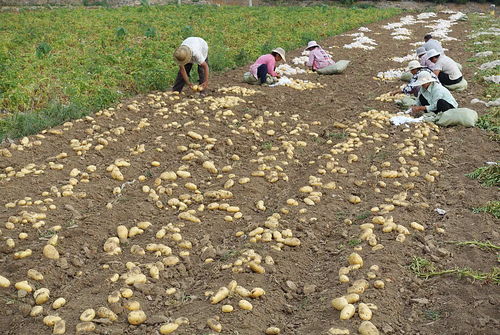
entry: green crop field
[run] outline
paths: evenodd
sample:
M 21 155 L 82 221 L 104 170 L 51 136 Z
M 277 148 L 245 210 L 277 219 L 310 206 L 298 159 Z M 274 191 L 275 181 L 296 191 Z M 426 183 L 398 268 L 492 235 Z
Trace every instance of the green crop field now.
M 281 46 L 287 50 L 303 46 L 310 39 L 320 39 L 398 14 L 398 9 L 350 8 L 322 6 L 306 7 L 225 7 L 190 5 L 171 6 L 152 6 L 90 9 L 62 9 L 27 11 L 16 13 L 0 13 L 0 115 L 0 138 L 22 136 L 90 113 L 108 106 L 124 97 L 148 91 L 169 89 L 177 70 L 171 56 L 174 50 L 184 38 L 191 36 L 202 36 L 209 43 L 211 70 L 219 71 L 245 65 L 263 53 L 268 53 L 272 47 Z

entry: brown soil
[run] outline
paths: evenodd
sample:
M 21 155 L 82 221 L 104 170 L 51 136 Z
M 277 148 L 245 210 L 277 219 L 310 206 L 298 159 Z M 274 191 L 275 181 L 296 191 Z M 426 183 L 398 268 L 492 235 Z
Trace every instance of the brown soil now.
M 361 296 L 361 301 L 377 304 L 372 321 L 383 334 L 496 334 L 499 327 L 499 289 L 494 284 L 450 276 L 440 276 L 426 280 L 417 278 L 408 268 L 414 255 L 432 260 L 439 269 L 466 267 L 486 272 L 497 265 L 495 252 L 452 245 L 446 241 L 487 240 L 499 245 L 498 221 L 488 214 L 473 214 L 470 209 L 498 197 L 498 189 L 483 187 L 463 175 L 499 157 L 499 148 L 481 129 L 451 128 L 432 130 L 428 137 L 414 138 L 415 130 L 424 126 L 394 127 L 382 120 L 382 130 L 369 122 L 358 133 L 363 144 L 332 156 L 348 173 L 333 173 L 327 162 L 335 144 L 346 142 L 354 131 L 333 127 L 335 120 L 352 128 L 368 119 L 360 114 L 372 109 L 397 112 L 396 105 L 374 99 L 394 89 L 401 83 L 371 79 L 378 72 L 405 65 L 388 60 L 391 56 L 404 56 L 415 48 L 408 43 L 417 41 L 427 30 L 422 25 L 411 27 L 415 40 L 396 41 L 380 26 L 394 19 L 368 26 L 379 47 L 373 52 L 337 48 L 353 40 L 344 34 L 321 42 L 325 46 L 333 46 L 334 59 L 351 59 L 351 64 L 345 74 L 333 76 L 301 75 L 296 77 L 324 84 L 324 88 L 302 91 L 286 87 L 272 88 L 251 87 L 240 84 L 242 68 L 212 79 L 210 97 L 224 97 L 217 88 L 238 85 L 259 91 L 231 109 L 233 116 L 209 109 L 210 103 L 188 94 L 181 99 L 190 103 L 178 114 L 168 95 L 161 98 L 168 110 L 161 115 L 150 103 L 155 96 L 135 97 L 141 112 L 129 111 L 130 100 L 117 107 L 114 116 L 100 116 L 57 128 L 64 131 L 59 135 L 45 133 L 40 146 L 24 146 L 22 152 L 11 148 L 12 158 L 0 157 L 0 168 L 13 167 L 17 172 L 32 162 L 46 171 L 37 177 L 32 174 L 1 181 L 2 205 L 31 196 L 32 201 L 53 198 L 56 209 L 47 209 L 44 227 L 34 229 L 31 223 L 16 222 L 13 229 L 2 228 L 0 274 L 11 280 L 11 287 L 0 289 L 4 310 L 0 319 L 0 327 L 5 335 L 51 334 L 51 328 L 42 323 L 43 316 L 58 313 L 66 322 L 67 334 L 74 334 L 81 313 L 88 308 L 108 307 L 118 314 L 117 322 L 97 318 L 95 334 L 157 334 L 162 324 L 187 316 L 190 325 L 181 325 L 174 334 L 210 334 L 206 319 L 219 315 L 223 334 L 256 335 L 273 325 L 281 328 L 281 334 L 326 334 L 331 327 L 345 328 L 356 334 L 361 320 L 356 316 L 343 322 L 330 304 L 331 299 L 345 294 L 349 284 L 340 284 L 337 271 L 346 265 L 360 232 L 360 224 L 372 222 L 371 207 L 392 203 L 390 198 L 404 191 L 404 184 L 412 182 L 415 187 L 407 191 L 408 206 L 397 206 L 387 215 L 411 231 L 403 243 L 395 241 L 397 234 L 373 229 L 383 249 L 375 251 L 364 241 L 360 244 L 365 266 L 349 273 L 350 281 L 366 277 L 371 265 L 378 265 L 377 279 L 385 280 L 385 290 L 370 286 Z M 399 150 L 395 145 L 407 139 L 424 144 L 426 155 L 405 156 L 408 163 L 418 164 L 420 176 L 392 179 L 377 177 L 369 169 L 374 164 L 380 171 L 382 162 L 391 162 L 390 169 L 399 170 Z M 276 250 L 277 241 L 253 243 L 247 234 L 274 213 L 280 213 L 279 230 L 290 229 L 302 245 Z M 233 279 L 248 289 L 261 286 L 267 293 L 259 299 L 250 299 L 254 311 L 241 311 L 237 294 L 213 306 L 205 293 L 226 285 Z M 112 283 L 111 275 L 127 273 L 126 262 L 134 262 L 147 277 L 147 283 L 130 286 L 135 296 L 113 304 L 106 301 L 112 292 L 127 286 L 122 278 Z M 164 243 L 181 262 L 163 269 L 155 280 L 147 267 L 163 259 L 146 250 L 146 255 L 131 254 L 132 245 L 144 247 L 151 243 Z M 115 236 L 117 225 L 133 226 L 142 221 L 152 222 L 151 228 L 121 244 L 122 254 L 111 256 L 102 251 L 107 238 Z M 454 26 L 451 34 L 460 41 L 445 44 L 449 55 L 465 64 L 465 78 L 471 78 L 474 70 L 465 63 L 470 56 L 463 47 L 469 26 L 464 21 Z M 41 316 L 28 316 L 34 301 L 31 294 L 19 296 L 13 284 L 26 279 L 34 288 L 50 288 L 50 297 Z M 156 190 L 155 180 L 164 171 L 176 171 L 185 164 L 193 176 L 173 182 L 161 181 L 167 193 L 157 193 L 165 208 L 159 209 L 143 189 L 144 185 Z M 202 223 L 193 223 L 178 218 L 179 210 L 167 204 L 168 199 L 196 193 L 183 187 L 186 182 L 195 183 L 204 197 L 185 201 Z M 247 248 L 274 259 L 274 264 L 264 264 L 265 274 L 254 273 L 246 266 L 224 269 L 224 265 L 234 263 Z M 88 183 L 79 182 L 72 191 L 87 193 L 85 198 L 57 196 L 50 187 L 57 186 L 59 193 L 68 182 L 72 168 L 85 172 L 88 165 L 96 165 Z M 321 201 L 310 207 L 301 201 L 307 196 L 298 189 L 309 184 L 311 175 L 320 178 L 323 184 L 335 181 L 335 190 L 312 186 L 321 193 Z M 129 326 L 122 302 L 137 299 L 149 319 L 141 326 Z M 51 234 L 50 227 L 61 226 L 58 236 L 59 260 L 47 260 L 41 252 Z M 179 229 L 183 240 L 193 243 L 188 256 L 170 232 L 161 240 L 154 235 L 170 223 Z M 231 222 L 223 220 L 230 212 L 205 208 L 214 201 L 239 207 L 244 216 Z M 24 211 L 42 213 L 42 205 L 20 206 L 0 209 L 2 223 Z M 119 157 L 130 161 L 130 167 L 121 167 L 125 180 L 115 181 L 105 169 Z M 235 179 L 231 199 L 212 200 L 205 192 L 223 189 L 229 177 Z M 468 92 L 454 94 L 461 105 L 470 107 L 470 100 L 482 91 L 480 84 L 472 83 Z M 94 147 L 78 156 L 70 146 L 71 139 L 88 140 Z M 212 149 L 207 142 L 186 136 L 189 130 L 217 139 Z M 27 277 L 27 270 L 33 267 L 45 275 L 40 283 Z M 265 163 L 267 177 L 276 174 L 280 180 L 250 176 Z M 219 175 L 211 174 L 201 166 L 205 160 L 213 160 Z M 48 305 L 61 296 L 68 303 L 56 312 Z M 30 248 L 34 253 L 30 257 L 14 260 L 14 253 Z M 422 178 L 431 170 L 441 171 L 433 184 Z M 94 149 L 101 135 L 110 142 L 101 152 Z M 133 156 L 129 149 L 144 143 L 146 152 Z M 413 220 L 426 227 L 423 233 L 409 228 Z M 285 140 L 294 145 L 293 157 L 286 155 Z M 48 161 L 65 164 L 62 170 L 49 169 Z M 361 135 L 389 134 L 377 142 Z M 221 313 L 223 303 L 235 306 L 233 313 Z M 134 129 L 144 117 L 151 124 L 139 130 Z M 347 201 L 352 194 L 360 197 L 361 203 L 355 205 Z M 267 209 L 258 211 L 254 203 L 262 199 Z M 350 153 L 358 155 L 358 162 L 347 163 Z M 189 152 L 199 156 L 191 160 L 180 160 Z M 7 248 L 7 237 L 15 240 L 15 248 Z M 286 205 L 289 198 L 297 199 L 299 206 Z M 439 216 L 433 209 L 444 208 L 447 215 Z M 113 194 L 113 188 L 123 186 L 120 196 Z M 238 184 L 241 177 L 250 177 L 250 183 Z M 221 172 L 224 165 L 232 165 L 232 172 Z M 126 131 L 118 136 L 113 131 L 122 126 Z M 166 288 L 177 288 L 176 294 L 167 295 Z M 53 158 L 61 152 L 69 153 L 67 158 Z M 181 145 L 191 148 L 182 153 L 176 148 Z M 25 240 L 17 237 L 22 231 L 29 235 Z M 162 163 L 160 167 L 151 167 L 152 160 Z M 299 55 L 300 51 L 290 52 L 289 58 Z M 148 176 L 145 182 L 138 181 L 140 175 Z M 237 231 L 245 232 L 244 237 L 235 237 Z M 387 187 L 378 186 L 379 181 L 386 181 Z

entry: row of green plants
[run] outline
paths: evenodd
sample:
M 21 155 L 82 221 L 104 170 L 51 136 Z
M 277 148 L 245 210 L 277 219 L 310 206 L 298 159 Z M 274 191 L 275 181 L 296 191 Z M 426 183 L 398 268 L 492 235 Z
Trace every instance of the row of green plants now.
M 39 10 L 14 13 L 0 13 L 0 113 L 8 116 L 0 119 L 0 139 L 23 136 L 106 107 L 125 97 L 154 90 L 167 91 L 174 80 L 177 68 L 172 59 L 172 53 L 184 38 L 191 36 L 202 36 L 209 44 L 209 58 L 212 70 L 221 71 L 246 65 L 262 54 L 277 46 L 290 50 L 304 45 L 311 39 L 319 40 L 366 24 L 387 18 L 399 13 L 399 9 L 347 8 L 324 6 L 300 7 L 252 7 L 193 5 L 167 5 L 112 8 Z
M 500 40 L 496 34 L 482 34 L 475 37 L 469 41 L 469 48 L 474 54 L 487 51 L 492 51 L 492 55 L 485 57 L 472 57 L 469 61 L 471 65 L 478 68 L 481 64 L 496 60 L 500 50 Z M 487 109 L 486 113 L 480 116 L 477 126 L 487 132 L 493 141 L 500 142 L 500 107 L 492 107 Z M 480 167 L 467 175 L 469 178 L 476 179 L 483 185 L 487 187 L 500 187 L 500 161 L 487 166 Z M 484 77 L 498 74 L 498 67 L 486 70 L 476 70 L 473 80 L 484 87 L 483 96 L 480 98 L 487 101 L 497 100 L 500 96 L 500 89 L 499 85 L 492 82 L 488 82 L 483 79 Z M 473 29 L 473 34 L 488 31 L 492 28 L 498 28 L 498 21 L 496 17 L 489 15 L 471 15 L 471 21 Z M 496 200 L 492 200 L 482 206 L 474 208 L 472 212 L 479 213 L 488 213 L 500 219 L 500 201 Z

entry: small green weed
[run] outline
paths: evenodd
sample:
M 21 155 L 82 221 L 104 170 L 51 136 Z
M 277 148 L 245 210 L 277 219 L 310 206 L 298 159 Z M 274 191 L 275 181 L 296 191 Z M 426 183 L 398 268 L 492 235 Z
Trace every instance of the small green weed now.
M 271 150 L 272 146 L 272 142 L 267 141 L 262 144 L 262 149 L 267 150 Z
M 472 241 L 449 241 L 446 243 L 454 244 L 458 246 L 476 246 L 482 249 L 493 250 L 500 250 L 500 245 L 496 245 L 489 241 L 478 241 L 474 240 Z
M 472 179 L 478 179 L 480 183 L 486 186 L 500 186 L 500 163 L 498 164 L 492 165 L 484 167 L 481 167 L 466 175 L 468 177 Z
M 432 310 L 424 310 L 423 315 L 424 313 L 424 316 L 427 320 L 436 321 L 440 319 L 441 317 L 441 313 L 440 311 Z
M 371 216 L 371 212 L 367 211 L 366 211 L 362 213 L 361 213 L 355 217 L 355 220 L 358 221 L 364 220 Z
M 481 207 L 477 207 L 472 209 L 473 213 L 488 213 L 494 216 L 498 219 L 500 219 L 500 201 L 490 201 L 485 205 Z
M 352 239 L 348 241 L 348 245 L 352 247 L 354 247 L 359 245 L 363 242 L 361 240 L 357 239 Z

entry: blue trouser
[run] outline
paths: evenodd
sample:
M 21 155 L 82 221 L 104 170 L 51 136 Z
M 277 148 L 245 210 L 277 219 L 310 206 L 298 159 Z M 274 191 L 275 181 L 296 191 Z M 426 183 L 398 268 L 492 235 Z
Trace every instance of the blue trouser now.
M 267 65 L 265 64 L 261 64 L 257 69 L 257 77 L 259 80 L 261 84 L 266 83 L 267 76 L 268 72 Z

